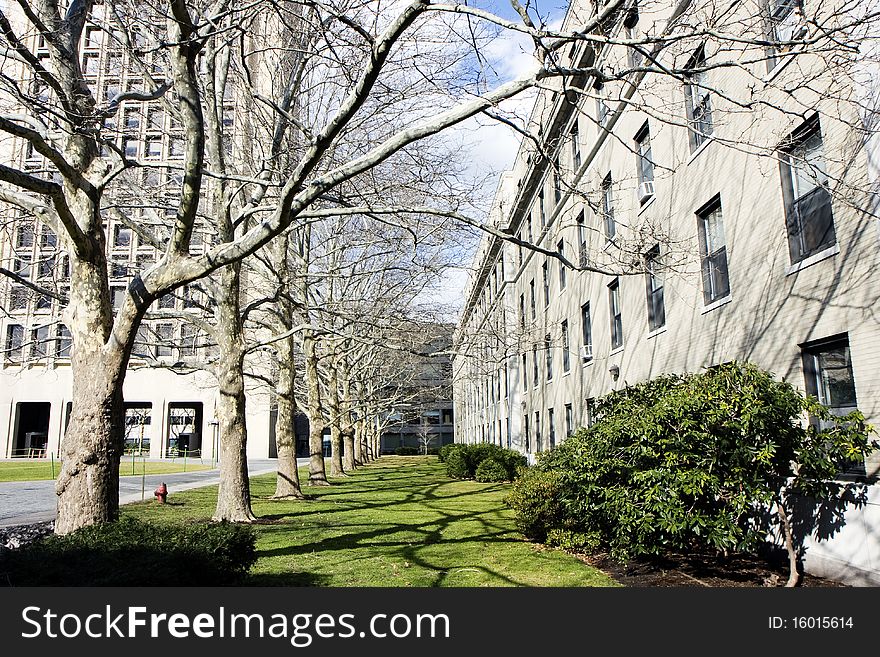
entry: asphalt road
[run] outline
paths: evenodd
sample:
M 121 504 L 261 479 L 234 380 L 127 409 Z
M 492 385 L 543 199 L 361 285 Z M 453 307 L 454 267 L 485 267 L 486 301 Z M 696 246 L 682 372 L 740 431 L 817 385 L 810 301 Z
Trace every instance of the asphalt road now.
M 53 520 L 56 514 L 56 498 L 53 480 L 10 482 L 0 482 L 0 526 L 20 525 Z M 147 475 L 143 484 L 141 476 L 132 476 L 120 477 L 120 505 L 142 500 L 142 484 L 146 499 L 152 499 L 154 490 L 164 481 L 169 489 L 169 497 L 183 490 L 218 484 L 219 478 L 219 469 L 202 471 L 170 474 Z M 256 459 L 248 462 L 248 469 L 251 476 L 275 471 L 277 461 L 273 459 Z M 299 465 L 307 464 L 308 459 L 298 459 Z

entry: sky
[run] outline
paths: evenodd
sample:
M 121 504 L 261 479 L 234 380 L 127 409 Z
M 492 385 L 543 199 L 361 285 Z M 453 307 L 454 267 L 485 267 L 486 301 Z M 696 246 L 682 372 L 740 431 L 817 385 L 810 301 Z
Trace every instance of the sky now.
M 521 139 L 520 135 L 509 127 L 483 117 L 469 120 L 451 131 L 454 135 L 467 145 L 470 155 L 469 167 L 475 175 L 492 173 L 486 184 L 485 193 L 488 200 L 492 199 L 501 174 L 512 167 Z M 521 34 L 507 31 L 480 52 L 495 69 L 500 80 L 511 80 L 527 73 L 535 64 L 531 51 L 531 40 Z M 439 284 L 422 295 L 419 301 L 431 304 L 440 304 L 448 308 L 449 320 L 454 321 L 463 302 L 463 295 L 468 282 L 469 273 L 473 252 L 462 258 L 461 266 L 449 269 Z M 467 4 L 487 10 L 507 19 L 520 20 L 507 0 L 472 0 Z M 545 0 L 536 4 L 542 18 L 551 23 L 560 23 L 568 4 L 557 0 Z M 502 106 L 505 111 L 514 112 L 519 116 L 527 117 L 532 107 L 534 96 L 529 94 L 511 100 Z

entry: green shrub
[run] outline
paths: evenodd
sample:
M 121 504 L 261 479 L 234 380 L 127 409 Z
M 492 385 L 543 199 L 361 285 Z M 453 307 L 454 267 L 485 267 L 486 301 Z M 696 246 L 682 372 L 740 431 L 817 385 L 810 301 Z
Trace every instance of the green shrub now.
M 419 454 L 418 448 L 410 446 L 400 446 L 395 449 L 395 455 L 400 456 L 414 456 Z
M 465 445 L 458 443 L 450 443 L 443 446 L 439 449 L 438 454 L 440 462 L 445 462 L 446 459 L 449 453 L 459 449 L 463 449 Z
M 124 518 L 116 522 L 87 527 L 64 536 L 49 536 L 15 550 L 4 551 L 0 559 L 0 578 L 14 586 L 212 586 L 240 583 L 256 560 L 256 533 L 250 526 L 225 523 L 152 524 L 130 518 Z
M 513 478 L 509 476 L 508 470 L 504 464 L 493 458 L 488 458 L 480 463 L 475 472 L 475 478 L 477 482 L 486 483 L 492 483 L 508 481 Z
M 466 479 L 471 477 L 471 473 L 466 449 L 457 449 L 451 450 L 446 454 L 445 461 L 447 476 L 459 479 Z
M 509 496 L 522 532 L 532 538 L 606 549 L 618 559 L 702 546 L 732 552 L 757 550 L 771 529 L 780 532 L 779 508 L 790 518 L 795 496 L 808 497 L 840 514 L 847 503 L 864 498 L 864 483 L 840 484 L 835 476 L 853 460 L 864 458 L 877 444 L 870 440 L 860 412 L 837 418 L 813 398 L 803 398 L 791 385 L 750 364 L 730 363 L 697 375 L 665 376 L 606 395 L 596 405 L 598 420 L 551 451 L 513 485 L 515 493 Z M 831 427 L 820 432 L 801 422 L 805 413 Z
M 440 449 L 441 448 L 432 447 L 427 449 L 427 454 L 430 455 L 439 455 Z
M 517 451 L 505 448 L 489 443 L 476 443 L 474 444 L 457 444 L 444 446 L 441 451 L 441 459 L 447 463 L 447 473 L 449 477 L 464 479 L 475 478 L 480 464 L 488 460 L 493 460 L 502 465 L 506 473 L 504 480 L 511 480 L 515 478 L 519 469 L 528 465 L 525 457 Z M 452 454 L 456 454 L 453 467 L 448 465 Z
M 563 499 L 562 477 L 557 471 L 544 471 L 534 467 L 523 470 L 513 484 L 511 490 L 505 498 L 505 503 L 515 511 L 515 522 L 517 529 L 530 539 L 542 542 L 546 540 L 549 532 L 561 525 L 565 517 Z

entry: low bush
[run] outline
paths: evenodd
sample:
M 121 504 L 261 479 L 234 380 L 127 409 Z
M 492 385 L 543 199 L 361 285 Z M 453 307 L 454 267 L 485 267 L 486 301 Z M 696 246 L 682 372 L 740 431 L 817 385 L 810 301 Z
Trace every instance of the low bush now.
M 519 469 L 527 465 L 527 459 L 518 452 L 488 443 L 476 443 L 472 444 L 462 444 L 448 445 L 443 448 L 442 460 L 447 464 L 447 473 L 450 477 L 462 479 L 474 479 L 478 469 L 482 463 L 488 460 L 493 460 L 502 466 L 505 471 L 505 476 L 503 480 L 513 480 L 516 476 Z
M 562 477 L 557 471 L 543 471 L 533 466 L 525 470 L 516 478 L 510 491 L 505 498 L 504 502 L 514 510 L 517 529 L 530 539 L 544 543 L 550 531 L 561 526 L 565 518 L 563 499 Z
M 493 483 L 509 481 L 511 478 L 505 465 L 499 461 L 493 458 L 488 458 L 480 463 L 475 472 L 475 478 L 477 482 L 484 483 Z
M 256 532 L 249 526 L 226 523 L 152 524 L 130 518 L 124 518 L 116 522 L 87 527 L 63 536 L 48 536 L 17 549 L 4 551 L 0 557 L 0 579 L 14 586 L 211 586 L 236 584 L 242 581 L 256 560 Z
M 440 449 L 441 448 L 430 447 L 432 448 L 428 448 L 427 453 L 429 455 L 439 455 Z
M 418 448 L 410 446 L 400 446 L 395 449 L 395 455 L 400 456 L 414 456 L 419 454 Z
M 438 455 L 440 462 L 445 462 L 448 455 L 449 454 L 454 451 L 465 447 L 465 445 L 458 443 L 450 443 L 439 448 Z

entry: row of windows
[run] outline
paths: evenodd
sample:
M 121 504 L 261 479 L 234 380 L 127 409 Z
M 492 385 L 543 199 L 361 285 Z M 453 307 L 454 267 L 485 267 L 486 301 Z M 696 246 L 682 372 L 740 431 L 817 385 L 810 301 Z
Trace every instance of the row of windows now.
M 194 325 L 186 323 L 168 323 L 143 324 L 139 329 L 133 352 L 133 357 L 139 357 L 171 359 L 190 358 L 205 350 L 210 351 L 212 346 Z M 52 324 L 29 329 L 22 325 L 12 323 L 7 325 L 4 346 L 4 357 L 7 362 L 35 362 L 51 356 L 57 359 L 66 359 L 71 357 L 72 339 L 69 330 L 62 324 Z

